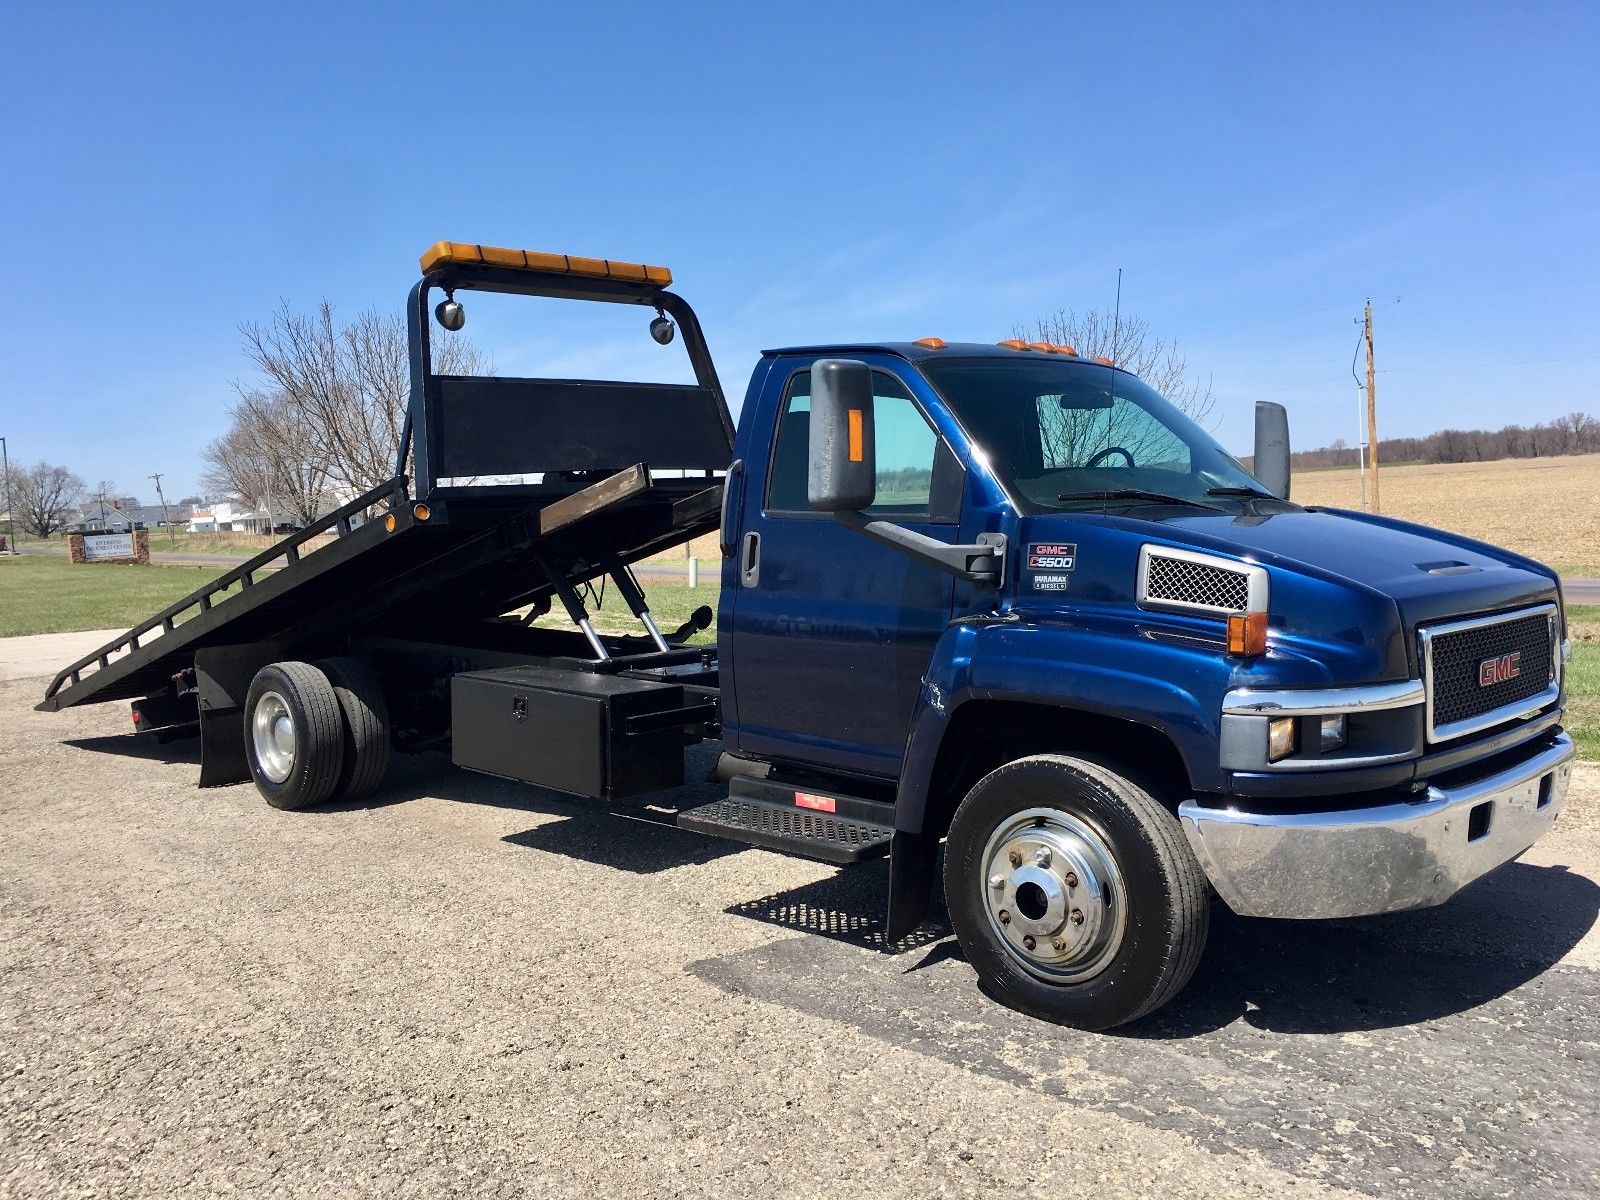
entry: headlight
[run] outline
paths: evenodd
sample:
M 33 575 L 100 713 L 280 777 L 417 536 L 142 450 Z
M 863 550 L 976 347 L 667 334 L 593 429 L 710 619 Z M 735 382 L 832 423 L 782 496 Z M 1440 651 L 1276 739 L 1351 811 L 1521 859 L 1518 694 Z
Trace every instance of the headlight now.
M 1320 720 L 1320 753 L 1325 754 L 1344 748 L 1348 742 L 1348 724 L 1346 714 L 1324 715 Z
M 1278 717 L 1270 720 L 1268 742 L 1268 762 L 1275 762 L 1294 753 L 1296 748 L 1297 719 L 1293 717 Z

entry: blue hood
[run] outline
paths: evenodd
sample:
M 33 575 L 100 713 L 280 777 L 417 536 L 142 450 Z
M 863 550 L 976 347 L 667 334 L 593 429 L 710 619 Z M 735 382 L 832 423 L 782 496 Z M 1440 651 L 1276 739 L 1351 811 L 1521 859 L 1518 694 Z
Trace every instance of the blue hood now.
M 1447 617 L 1469 615 L 1556 599 L 1556 576 L 1549 568 L 1513 553 L 1443 531 L 1361 513 L 1326 509 L 1285 512 L 1260 516 L 1208 514 L 1185 510 L 1159 522 L 1167 537 L 1205 550 L 1238 555 L 1241 551 L 1269 566 L 1312 573 L 1374 590 L 1394 599 L 1409 627 Z

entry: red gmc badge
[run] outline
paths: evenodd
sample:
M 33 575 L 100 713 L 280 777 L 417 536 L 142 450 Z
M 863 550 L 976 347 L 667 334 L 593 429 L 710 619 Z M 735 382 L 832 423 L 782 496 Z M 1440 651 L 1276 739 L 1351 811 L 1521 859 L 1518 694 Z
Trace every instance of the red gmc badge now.
M 1517 678 L 1521 673 L 1521 652 L 1514 652 L 1509 654 L 1485 659 L 1478 665 L 1478 680 L 1480 687 L 1488 687 Z

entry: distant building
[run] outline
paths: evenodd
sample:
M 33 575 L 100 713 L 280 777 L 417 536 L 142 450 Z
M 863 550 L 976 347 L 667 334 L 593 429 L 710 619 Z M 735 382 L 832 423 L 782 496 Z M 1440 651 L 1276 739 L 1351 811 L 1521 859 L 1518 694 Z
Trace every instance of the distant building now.
M 192 533 L 211 532 L 238 532 L 261 533 L 268 532 L 269 517 L 267 512 L 229 501 L 220 501 L 203 508 L 193 509 L 187 523 L 188 531 Z

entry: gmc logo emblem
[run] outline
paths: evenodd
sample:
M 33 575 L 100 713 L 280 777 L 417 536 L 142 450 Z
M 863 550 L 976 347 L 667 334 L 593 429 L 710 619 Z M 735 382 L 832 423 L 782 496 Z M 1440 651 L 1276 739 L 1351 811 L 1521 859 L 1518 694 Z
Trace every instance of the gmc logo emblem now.
M 1483 660 L 1478 666 L 1478 680 L 1481 687 L 1488 687 L 1517 678 L 1521 673 L 1521 652 L 1514 652 L 1509 654 Z

